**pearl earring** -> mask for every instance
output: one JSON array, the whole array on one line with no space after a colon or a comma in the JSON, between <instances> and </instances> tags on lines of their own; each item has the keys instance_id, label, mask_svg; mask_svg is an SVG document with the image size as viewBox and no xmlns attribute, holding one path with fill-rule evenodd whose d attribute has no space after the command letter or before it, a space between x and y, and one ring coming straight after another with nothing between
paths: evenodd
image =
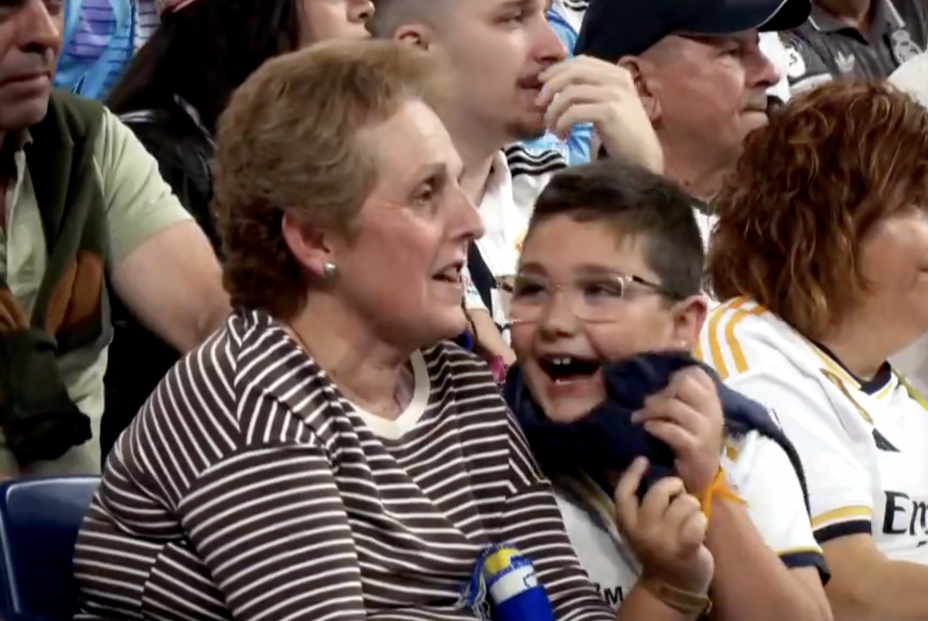
<instances>
[{"instance_id":1,"label":"pearl earring","mask_svg":"<svg viewBox=\"0 0 928 621\"><path fill-rule=\"evenodd\" d=\"M335 279L337 272L337 267L334 263L330 262L325 262L323 266L323 273L326 279L330 281Z\"/></svg>"}]
</instances>

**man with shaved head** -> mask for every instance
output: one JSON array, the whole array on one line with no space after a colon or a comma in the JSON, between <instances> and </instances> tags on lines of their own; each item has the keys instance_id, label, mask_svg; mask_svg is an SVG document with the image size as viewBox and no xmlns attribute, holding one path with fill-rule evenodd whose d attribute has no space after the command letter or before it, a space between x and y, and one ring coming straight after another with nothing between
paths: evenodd
<instances>
[{"instance_id":1,"label":"man with shaved head","mask_svg":"<svg viewBox=\"0 0 928 621\"><path fill-rule=\"evenodd\" d=\"M662 171L663 163L660 147L626 69L592 58L575 58L565 61L566 51L545 16L546 0L375 0L375 15L367 24L374 37L401 39L447 61L453 91L438 111L453 138L466 168L462 184L480 210L487 231L470 252L469 270L479 295L472 298L472 308L482 304L489 308L494 321L505 331L508 321L505 302L499 294L509 276L515 273L521 245L535 198L553 173L567 166L559 152L530 152L514 142L540 137L548 130L565 136L576 123L591 123L608 153Z\"/></svg>"}]
</instances>

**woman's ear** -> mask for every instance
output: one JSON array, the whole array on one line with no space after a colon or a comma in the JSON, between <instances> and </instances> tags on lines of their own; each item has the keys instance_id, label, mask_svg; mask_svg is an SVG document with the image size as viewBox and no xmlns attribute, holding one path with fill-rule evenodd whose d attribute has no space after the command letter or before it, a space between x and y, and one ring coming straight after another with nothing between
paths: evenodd
<instances>
[{"instance_id":1,"label":"woman's ear","mask_svg":"<svg viewBox=\"0 0 928 621\"><path fill-rule=\"evenodd\" d=\"M708 302L706 297L702 294L690 296L675 304L672 310L673 320L673 341L678 344L680 348L689 351L693 350L698 342L700 333L707 316Z\"/></svg>"},{"instance_id":2,"label":"woman's ear","mask_svg":"<svg viewBox=\"0 0 928 621\"><path fill-rule=\"evenodd\" d=\"M325 276L326 264L334 264L333 249L322 229L301 219L294 214L288 212L283 215L281 223L281 233L284 241L295 259L304 269L315 277L321 278Z\"/></svg>"}]
</instances>

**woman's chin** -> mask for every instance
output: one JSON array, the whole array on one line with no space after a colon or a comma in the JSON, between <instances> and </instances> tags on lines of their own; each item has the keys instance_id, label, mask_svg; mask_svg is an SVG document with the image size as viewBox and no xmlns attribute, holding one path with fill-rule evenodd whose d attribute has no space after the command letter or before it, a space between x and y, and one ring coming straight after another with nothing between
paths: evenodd
<instances>
[{"instance_id":1,"label":"woman's chin","mask_svg":"<svg viewBox=\"0 0 928 621\"><path fill-rule=\"evenodd\" d=\"M432 333L435 334L434 339L435 342L448 339L456 339L464 333L470 328L466 313L459 304L457 307L451 307L444 309L440 313L436 312L425 322L422 323L423 326L428 325L433 327Z\"/></svg>"}]
</instances>

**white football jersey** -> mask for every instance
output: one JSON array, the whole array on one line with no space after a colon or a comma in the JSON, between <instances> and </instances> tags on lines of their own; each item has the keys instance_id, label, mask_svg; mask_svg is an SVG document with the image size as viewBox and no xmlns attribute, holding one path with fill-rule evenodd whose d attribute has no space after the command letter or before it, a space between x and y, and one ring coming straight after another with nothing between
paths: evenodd
<instances>
[{"instance_id":1,"label":"white football jersey","mask_svg":"<svg viewBox=\"0 0 928 621\"><path fill-rule=\"evenodd\" d=\"M928 415L923 398L887 363L871 382L854 377L822 346L811 342L766 309L747 299L736 298L712 310L701 335L700 355L733 388L771 408L802 459L810 496L813 530L819 543L852 534L871 534L879 549L891 559L928 563Z\"/></svg>"},{"instance_id":2,"label":"white football jersey","mask_svg":"<svg viewBox=\"0 0 928 621\"><path fill-rule=\"evenodd\" d=\"M821 549L814 539L799 480L786 454L778 444L756 432L750 432L744 436L729 439L721 461L730 487L745 503L747 512L765 543L791 568L815 567L824 572L825 564ZM633 553L622 540L615 526L615 510L611 500L598 485L586 477L555 478L554 488L566 530L580 562L607 603L617 608L638 579L641 569Z\"/></svg>"},{"instance_id":3,"label":"white football jersey","mask_svg":"<svg viewBox=\"0 0 928 621\"><path fill-rule=\"evenodd\" d=\"M552 176L567 167L566 161L561 154L553 150L535 154L517 143L496 154L481 203L478 207L485 229L484 235L475 241L487 269L497 278L514 275L517 269L522 245L536 200ZM493 306L488 309L496 322L502 326L508 323L508 310L498 290L494 289L491 293ZM468 273L464 274L466 308L486 308Z\"/></svg>"}]
</instances>

